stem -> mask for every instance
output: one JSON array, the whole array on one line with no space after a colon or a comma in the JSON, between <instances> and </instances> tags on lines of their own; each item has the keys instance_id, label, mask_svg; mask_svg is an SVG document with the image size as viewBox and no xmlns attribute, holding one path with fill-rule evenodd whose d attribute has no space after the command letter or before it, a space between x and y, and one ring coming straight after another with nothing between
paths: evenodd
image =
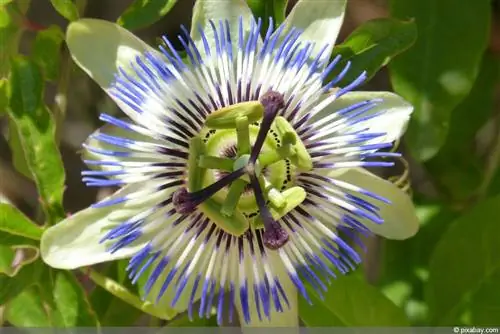
<instances>
[{"instance_id":1,"label":"stem","mask_svg":"<svg viewBox=\"0 0 500 334\"><path fill-rule=\"evenodd\" d=\"M177 312L171 309L166 309L163 311L152 303L147 301L142 301L139 297L132 293L120 284L113 280L90 268L84 268L80 270L89 277L94 283L128 304L135 307L143 312L147 313L155 317L168 320L175 316Z\"/></svg>"}]
</instances>

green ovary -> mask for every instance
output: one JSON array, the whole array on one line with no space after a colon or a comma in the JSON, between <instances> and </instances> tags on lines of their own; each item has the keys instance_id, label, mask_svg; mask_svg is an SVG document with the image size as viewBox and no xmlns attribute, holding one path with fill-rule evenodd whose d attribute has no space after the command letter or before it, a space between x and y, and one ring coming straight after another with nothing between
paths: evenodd
<instances>
[{"instance_id":1,"label":"green ovary","mask_svg":"<svg viewBox=\"0 0 500 334\"><path fill-rule=\"evenodd\" d=\"M294 175L312 165L309 155L293 130L292 126L288 124L284 118L278 117L273 124L264 141L258 160L253 168L260 181L261 187L273 217L278 219L298 206L305 199L305 193L302 188L294 186ZM192 140L192 147L190 151L188 182L190 192L195 192L209 186L231 172L231 164L235 170L241 167L249 157L248 142L250 143L250 150L259 133L259 124L252 118L253 124L248 124L248 115L238 110L235 116L234 128L228 128L227 111L225 111L223 126L212 126L208 123L198 137ZM243 234L249 227L259 228L263 227L258 208L253 191L249 183L249 178L246 174L229 186L225 187L203 202L198 208L221 228L230 234L238 236ZM211 119L211 123L221 122L217 119Z\"/></svg>"}]
</instances>

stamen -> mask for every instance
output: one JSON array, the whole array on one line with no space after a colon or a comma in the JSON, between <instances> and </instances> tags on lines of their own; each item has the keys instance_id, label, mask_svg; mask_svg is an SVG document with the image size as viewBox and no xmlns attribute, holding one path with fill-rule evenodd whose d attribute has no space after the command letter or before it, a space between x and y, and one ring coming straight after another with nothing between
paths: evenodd
<instances>
[{"instance_id":1,"label":"stamen","mask_svg":"<svg viewBox=\"0 0 500 334\"><path fill-rule=\"evenodd\" d=\"M289 240L289 236L285 229L281 227L279 223L274 220L266 204L260 184L258 178L253 174L249 175L257 204L259 208L261 218L264 224L264 230L263 237L264 245L268 248L274 250L278 249L285 245Z\"/></svg>"},{"instance_id":2,"label":"stamen","mask_svg":"<svg viewBox=\"0 0 500 334\"><path fill-rule=\"evenodd\" d=\"M257 137L252 150L249 162L252 164L255 163L264 143L265 140L273 122L277 115L278 111L284 107L284 98L283 94L273 91L269 91L261 97L260 102L264 107L264 113L263 117Z\"/></svg>"},{"instance_id":3,"label":"stamen","mask_svg":"<svg viewBox=\"0 0 500 334\"><path fill-rule=\"evenodd\" d=\"M232 159L228 158L217 157L204 155L199 158L198 165L199 167L209 169L214 169L228 171L233 171L233 168L234 162Z\"/></svg>"},{"instance_id":4,"label":"stamen","mask_svg":"<svg viewBox=\"0 0 500 334\"><path fill-rule=\"evenodd\" d=\"M229 189L229 191L222 206L221 210L221 214L228 217L232 216L241 196L243 193L247 184L244 180L239 179L232 183Z\"/></svg>"}]
</instances>

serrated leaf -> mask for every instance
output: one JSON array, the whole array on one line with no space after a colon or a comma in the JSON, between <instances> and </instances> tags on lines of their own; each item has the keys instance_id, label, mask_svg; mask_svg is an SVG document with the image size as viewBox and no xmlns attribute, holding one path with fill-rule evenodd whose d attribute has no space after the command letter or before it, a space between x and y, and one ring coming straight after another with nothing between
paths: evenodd
<instances>
[{"instance_id":1,"label":"serrated leaf","mask_svg":"<svg viewBox=\"0 0 500 334\"><path fill-rule=\"evenodd\" d=\"M408 49L415 43L417 36L416 24L412 21L403 21L391 18L380 18L365 22L357 28L348 36L344 42L334 47L332 57L339 55L342 57L334 72L330 76L332 79L339 74L349 61L351 65L345 77L338 85L342 87L348 84L357 78L363 71L367 72L368 78L371 78L382 67L388 64L391 59Z\"/></svg>"},{"instance_id":2,"label":"serrated leaf","mask_svg":"<svg viewBox=\"0 0 500 334\"><path fill-rule=\"evenodd\" d=\"M56 10L57 12L70 21L74 21L78 19L79 17L78 10L75 4L72 0L50 0L52 5Z\"/></svg>"},{"instance_id":3,"label":"serrated leaf","mask_svg":"<svg viewBox=\"0 0 500 334\"><path fill-rule=\"evenodd\" d=\"M314 306L309 305L304 298L299 298L299 315L302 321L309 327L348 327L381 326L387 327L392 326L408 326L408 322L402 309L396 306L379 291L374 287L370 285L361 278L354 275L343 276L339 275L328 288L328 291L324 293L324 300L319 299L311 286L305 285Z\"/></svg>"},{"instance_id":4,"label":"serrated leaf","mask_svg":"<svg viewBox=\"0 0 500 334\"><path fill-rule=\"evenodd\" d=\"M461 314L474 312L473 309L494 305L498 311L500 307L500 300L490 298L482 299L476 296L479 292L481 297L489 293L492 298L498 291L498 284L491 284L495 277L498 277L500 269L500 244L497 239L500 234L500 224L498 224L498 209L500 205L500 197L498 196L479 204L468 212L454 221L446 233L442 235L430 261L430 274L427 289L427 297L431 318L430 324L438 326L456 326L460 324L480 326L491 323L483 318L484 323L463 319Z\"/></svg>"},{"instance_id":5,"label":"serrated leaf","mask_svg":"<svg viewBox=\"0 0 500 334\"><path fill-rule=\"evenodd\" d=\"M43 80L38 66L32 61L24 57L18 56L13 59L12 66L12 73L10 83L10 105L8 111L10 117L15 123L28 168L31 172L38 189L42 206L46 215L47 223L53 224L64 217L62 206L62 201L65 177L64 170L59 150L55 140L55 127L53 118L42 99L43 93Z\"/></svg>"},{"instance_id":6,"label":"serrated leaf","mask_svg":"<svg viewBox=\"0 0 500 334\"><path fill-rule=\"evenodd\" d=\"M64 38L64 35L60 27L53 25L47 29L43 30L38 33L34 42L32 54L32 58L41 68L47 80L55 81L58 78L61 55L60 50L61 44Z\"/></svg>"},{"instance_id":7,"label":"serrated leaf","mask_svg":"<svg viewBox=\"0 0 500 334\"><path fill-rule=\"evenodd\" d=\"M7 304L5 311L5 319L15 327L52 327L52 325L49 314L44 306L38 286L34 285L21 292Z\"/></svg>"},{"instance_id":8,"label":"serrated leaf","mask_svg":"<svg viewBox=\"0 0 500 334\"><path fill-rule=\"evenodd\" d=\"M118 19L117 23L129 30L133 30L143 28L149 26L158 21L171 10L177 1L178 0L135 0Z\"/></svg>"},{"instance_id":9,"label":"serrated leaf","mask_svg":"<svg viewBox=\"0 0 500 334\"><path fill-rule=\"evenodd\" d=\"M40 240L41 236L43 230L34 223L21 212L16 208L9 204L0 203L0 231L12 234L17 235L36 240Z\"/></svg>"},{"instance_id":10,"label":"serrated leaf","mask_svg":"<svg viewBox=\"0 0 500 334\"><path fill-rule=\"evenodd\" d=\"M450 120L450 128L445 142L439 153L427 162L426 166L442 193L446 194L450 201L466 201L474 195L474 191L482 181L484 166L476 152L475 137L478 131L488 120L493 114L497 84L500 72L500 63L496 56L487 53L483 58L480 72L468 96L453 110ZM473 117L470 116L473 110Z\"/></svg>"},{"instance_id":11,"label":"serrated leaf","mask_svg":"<svg viewBox=\"0 0 500 334\"><path fill-rule=\"evenodd\" d=\"M479 69L482 55L487 45L490 28L491 0L477 0L472 7L469 0L392 0L390 7L391 15L400 19L414 18L418 31L418 39L412 48L390 63L391 80L395 91L414 105L415 109L406 136L408 147L415 158L422 161L428 160L436 154L444 143L449 125L451 112L470 91Z\"/></svg>"}]
</instances>

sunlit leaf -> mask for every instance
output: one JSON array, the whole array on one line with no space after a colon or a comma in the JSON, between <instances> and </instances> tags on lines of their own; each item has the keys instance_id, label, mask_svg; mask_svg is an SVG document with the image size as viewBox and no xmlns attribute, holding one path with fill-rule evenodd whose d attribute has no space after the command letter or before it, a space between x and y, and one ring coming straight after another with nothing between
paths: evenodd
<instances>
[{"instance_id":1,"label":"sunlit leaf","mask_svg":"<svg viewBox=\"0 0 500 334\"><path fill-rule=\"evenodd\" d=\"M37 35L33 46L32 57L40 66L47 80L55 80L58 78L61 55L60 49L64 36L64 35L60 27L54 25L47 29L40 31Z\"/></svg>"},{"instance_id":2,"label":"sunlit leaf","mask_svg":"<svg viewBox=\"0 0 500 334\"><path fill-rule=\"evenodd\" d=\"M324 295L324 300L319 299L315 294L313 288L307 285L307 290L312 300L314 306L310 306L304 298L299 298L299 315L302 321L309 327L324 327L328 326L343 327L384 326L408 326L408 322L403 311L396 306L379 291L374 287L370 285L361 278L354 275L344 276L339 274L338 278L333 280L327 291Z\"/></svg>"},{"instance_id":3,"label":"sunlit leaf","mask_svg":"<svg viewBox=\"0 0 500 334\"><path fill-rule=\"evenodd\" d=\"M332 73L331 77L337 76L345 67L348 61L352 63L344 79L338 85L343 86L351 82L355 79L365 70L370 78L382 67L388 64L391 59L406 50L414 44L417 37L417 30L414 21L402 21L391 18L381 18L368 21L358 27L348 36L344 42L336 46L333 50L333 57L339 55L343 58L336 67L338 69Z\"/></svg>"},{"instance_id":4,"label":"sunlit leaf","mask_svg":"<svg viewBox=\"0 0 500 334\"><path fill-rule=\"evenodd\" d=\"M50 0L52 4L52 5L56 10L57 12L70 21L74 21L78 19L79 17L78 10L73 0Z\"/></svg>"},{"instance_id":5,"label":"sunlit leaf","mask_svg":"<svg viewBox=\"0 0 500 334\"><path fill-rule=\"evenodd\" d=\"M482 56L487 44L490 27L491 0L478 0L473 5L467 0L391 0L391 15L400 19L415 19L418 31L418 38L413 47L390 63L391 79L395 91L401 95L414 105L415 109L407 134L407 142L412 155L418 160L427 160L436 154L445 141L452 111L470 91L478 72Z\"/></svg>"},{"instance_id":6,"label":"sunlit leaf","mask_svg":"<svg viewBox=\"0 0 500 334\"><path fill-rule=\"evenodd\" d=\"M468 321L462 318L463 313L471 313L475 309L494 306L498 310L500 306L500 300L493 298L498 289L498 284L490 284L499 276L500 266L500 244L497 239L500 234L500 224L498 224L498 209L500 205L500 197L494 197L478 205L465 214L455 220L446 233L442 235L430 262L430 274L427 289L427 298L431 315L431 324L441 326L456 325L460 324L481 326L489 324L492 319L475 318L485 322ZM476 298L478 292L482 297L490 293L490 298Z\"/></svg>"},{"instance_id":7,"label":"sunlit leaf","mask_svg":"<svg viewBox=\"0 0 500 334\"><path fill-rule=\"evenodd\" d=\"M39 69L35 63L23 57L17 56L12 63L12 76L10 82L10 102L9 115L15 123L26 162L32 174L40 195L42 204L49 224L53 224L64 216L62 204L65 176L60 154L55 139L55 128L53 118L49 111L44 104L42 99L43 93L43 80Z\"/></svg>"},{"instance_id":8,"label":"sunlit leaf","mask_svg":"<svg viewBox=\"0 0 500 334\"><path fill-rule=\"evenodd\" d=\"M117 22L127 29L132 30L143 28L149 26L158 21L171 10L177 1L178 0L135 0L120 17Z\"/></svg>"},{"instance_id":9,"label":"sunlit leaf","mask_svg":"<svg viewBox=\"0 0 500 334\"><path fill-rule=\"evenodd\" d=\"M36 240L41 239L42 229L36 225L31 221L21 212L10 204L0 203L0 231L12 234L17 235Z\"/></svg>"}]
</instances>

